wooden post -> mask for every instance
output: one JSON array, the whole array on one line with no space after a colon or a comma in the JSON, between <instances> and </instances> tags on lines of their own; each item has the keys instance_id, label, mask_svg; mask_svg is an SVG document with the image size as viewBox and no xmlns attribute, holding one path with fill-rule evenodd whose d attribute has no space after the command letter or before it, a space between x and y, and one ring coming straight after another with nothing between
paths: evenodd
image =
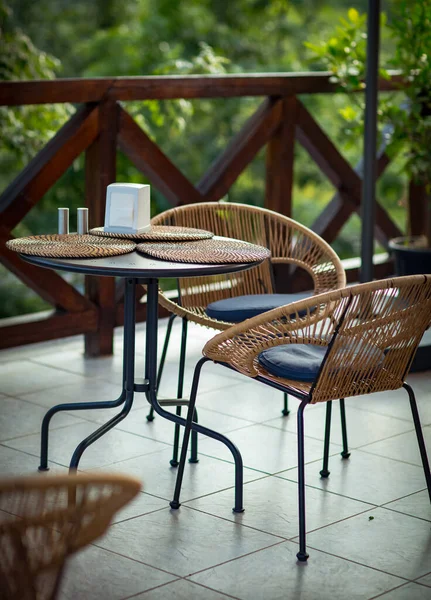
<instances>
[{"instance_id":1,"label":"wooden post","mask_svg":"<svg viewBox=\"0 0 431 600\"><path fill-rule=\"evenodd\" d=\"M106 186L116 181L116 152L118 125L118 111L119 107L115 100L108 98L102 101L99 106L99 135L86 152L85 172L86 182L86 204L89 209L89 228L103 225L105 214ZM85 334L85 356L98 356L111 355L113 351L113 336L116 316L115 293L115 279L111 277L102 277L86 276L86 295L98 307L98 326L96 332Z\"/></svg>"},{"instance_id":2,"label":"wooden post","mask_svg":"<svg viewBox=\"0 0 431 600\"><path fill-rule=\"evenodd\" d=\"M292 213L292 200L295 132L298 105L295 97L291 96L283 99L282 114L281 124L268 143L267 147L266 164L266 184L265 207L279 213L290 217Z\"/></svg>"}]
</instances>

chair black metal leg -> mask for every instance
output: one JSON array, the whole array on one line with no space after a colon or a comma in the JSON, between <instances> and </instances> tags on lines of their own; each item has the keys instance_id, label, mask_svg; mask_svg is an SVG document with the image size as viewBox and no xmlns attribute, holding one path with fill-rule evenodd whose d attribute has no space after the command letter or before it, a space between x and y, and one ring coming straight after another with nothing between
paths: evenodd
<instances>
[{"instance_id":1,"label":"chair black metal leg","mask_svg":"<svg viewBox=\"0 0 431 600\"><path fill-rule=\"evenodd\" d=\"M203 357L197 364L195 369L185 428L179 466L173 500L170 503L171 508L176 509L180 508L180 494L190 435L192 429L195 425L200 432L225 444L230 450L233 456L235 464L235 504L233 511L239 513L244 512L243 503L243 463L241 455L237 447L226 437L193 422L193 418L200 373L203 364L209 360Z\"/></svg>"},{"instance_id":2,"label":"chair black metal leg","mask_svg":"<svg viewBox=\"0 0 431 600\"><path fill-rule=\"evenodd\" d=\"M187 331L188 322L186 318L182 318L182 333L180 354L179 373L178 379L177 398L181 399L183 395L184 374L186 355ZM177 467L179 463L178 462L179 437L180 431L180 427L178 423L176 423L174 432L173 455L170 463L172 467ZM176 411L176 416L181 416L181 406L177 406Z\"/></svg>"},{"instance_id":3,"label":"chair black metal leg","mask_svg":"<svg viewBox=\"0 0 431 600\"><path fill-rule=\"evenodd\" d=\"M321 478L327 478L330 473L328 469L330 436L331 424L332 405L332 401L328 401L326 405L326 416L325 429L324 446L323 467L320 472Z\"/></svg>"},{"instance_id":4,"label":"chair black metal leg","mask_svg":"<svg viewBox=\"0 0 431 600\"><path fill-rule=\"evenodd\" d=\"M308 403L308 400L303 400L298 408L297 419L298 453L298 498L299 520L299 544L300 548L297 557L299 561L304 562L308 559L309 555L306 551L306 523L305 500L305 465L304 442L304 425L303 412Z\"/></svg>"},{"instance_id":5,"label":"chair black metal leg","mask_svg":"<svg viewBox=\"0 0 431 600\"><path fill-rule=\"evenodd\" d=\"M196 430L192 430L191 435L191 451L189 461L190 463L194 464L199 462L198 453L198 434ZM193 421L194 423L198 423L198 416L196 408L194 411L193 417Z\"/></svg>"},{"instance_id":6,"label":"chair black metal leg","mask_svg":"<svg viewBox=\"0 0 431 600\"><path fill-rule=\"evenodd\" d=\"M402 385L408 392L413 419L418 443L424 472L428 490L429 497L431 503L431 476L429 463L425 444L420 421L415 395L411 387L406 382Z\"/></svg>"},{"instance_id":7,"label":"chair black metal leg","mask_svg":"<svg viewBox=\"0 0 431 600\"><path fill-rule=\"evenodd\" d=\"M162 375L165 361L170 339L173 322L176 316L175 314L171 314L168 321L167 329L163 348L158 370L157 377L157 389L159 389ZM150 411L146 418L150 422L154 420L154 410L152 406Z\"/></svg>"},{"instance_id":8,"label":"chair black metal leg","mask_svg":"<svg viewBox=\"0 0 431 600\"><path fill-rule=\"evenodd\" d=\"M340 402L340 410L341 424L342 434L343 450L341 453L342 458L347 459L350 457L350 453L348 449L347 429L346 420L345 405L345 401L342 397L339 402Z\"/></svg>"},{"instance_id":9,"label":"chair black metal leg","mask_svg":"<svg viewBox=\"0 0 431 600\"><path fill-rule=\"evenodd\" d=\"M283 394L284 398L283 403L283 408L281 412L282 412L283 416L288 416L290 413L290 411L288 407L288 394L286 393Z\"/></svg>"}]
</instances>

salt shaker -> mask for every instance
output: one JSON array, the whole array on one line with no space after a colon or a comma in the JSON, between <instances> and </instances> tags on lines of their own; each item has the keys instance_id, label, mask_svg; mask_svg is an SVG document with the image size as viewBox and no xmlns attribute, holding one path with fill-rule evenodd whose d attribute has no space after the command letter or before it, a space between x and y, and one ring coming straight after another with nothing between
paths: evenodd
<instances>
[{"instance_id":1,"label":"salt shaker","mask_svg":"<svg viewBox=\"0 0 431 600\"><path fill-rule=\"evenodd\" d=\"M88 208L78 208L77 211L77 233L82 235L84 234L88 234Z\"/></svg>"},{"instance_id":2,"label":"salt shaker","mask_svg":"<svg viewBox=\"0 0 431 600\"><path fill-rule=\"evenodd\" d=\"M69 234L69 208L58 208L58 233L61 234Z\"/></svg>"}]
</instances>

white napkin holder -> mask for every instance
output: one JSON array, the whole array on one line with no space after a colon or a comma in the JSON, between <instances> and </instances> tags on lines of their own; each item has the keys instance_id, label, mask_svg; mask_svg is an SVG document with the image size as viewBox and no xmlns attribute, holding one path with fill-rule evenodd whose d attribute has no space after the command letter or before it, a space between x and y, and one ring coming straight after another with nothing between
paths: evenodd
<instances>
[{"instance_id":1,"label":"white napkin holder","mask_svg":"<svg viewBox=\"0 0 431 600\"><path fill-rule=\"evenodd\" d=\"M105 217L104 231L114 233L118 233L133 234L147 232L150 228L150 185L127 183L115 183L107 186Z\"/></svg>"}]
</instances>

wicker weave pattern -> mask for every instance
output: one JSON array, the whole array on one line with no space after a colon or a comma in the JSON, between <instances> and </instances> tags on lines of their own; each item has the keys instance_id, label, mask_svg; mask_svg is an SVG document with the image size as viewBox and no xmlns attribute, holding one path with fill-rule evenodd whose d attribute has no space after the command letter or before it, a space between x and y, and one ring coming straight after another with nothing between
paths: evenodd
<instances>
[{"instance_id":1,"label":"wicker weave pattern","mask_svg":"<svg viewBox=\"0 0 431 600\"><path fill-rule=\"evenodd\" d=\"M219 238L212 239L177 244L179 243L145 243L137 245L137 250L155 257L169 261L201 264L245 263L250 263L269 258L270 254L269 249L242 241Z\"/></svg>"},{"instance_id":2,"label":"wicker weave pattern","mask_svg":"<svg viewBox=\"0 0 431 600\"><path fill-rule=\"evenodd\" d=\"M133 251L136 246L132 241L121 239L121 240L98 237L86 234L85 235L73 234L55 234L51 235L42 235L19 238L13 240L9 240L6 244L8 248L22 254L55 258L99 258L125 254Z\"/></svg>"},{"instance_id":3,"label":"wicker weave pattern","mask_svg":"<svg viewBox=\"0 0 431 600\"><path fill-rule=\"evenodd\" d=\"M46 600L55 598L67 556L93 541L105 532L114 514L137 494L141 487L138 481L128 476L88 475L29 477L5 480L0 483L0 510L5 512L0 512L0 597L9 600Z\"/></svg>"},{"instance_id":4,"label":"wicker weave pattern","mask_svg":"<svg viewBox=\"0 0 431 600\"><path fill-rule=\"evenodd\" d=\"M247 241L268 248L271 253L271 259L265 260L261 265L240 273L215 277L180 279L181 307L160 293L160 303L174 313L204 325L217 329L227 329L231 324L211 319L205 313L206 306L217 300L243 295L269 293L274 293L271 263L289 263L304 268L313 278L315 294L345 286L345 274L338 256L327 243L311 231L293 220L268 210L241 204L215 202L190 205L169 210L155 217L152 221L152 225L173 225L194 227L211 231L216 235Z\"/></svg>"},{"instance_id":5,"label":"wicker weave pattern","mask_svg":"<svg viewBox=\"0 0 431 600\"><path fill-rule=\"evenodd\" d=\"M187 241L207 239L212 238L214 234L211 232L192 228L180 227L158 226L151 226L150 230L146 232L134 234L125 234L121 233L105 232L103 227L94 228L90 230L90 234L104 237L108 237L124 239L129 239L137 241Z\"/></svg>"},{"instance_id":6,"label":"wicker weave pattern","mask_svg":"<svg viewBox=\"0 0 431 600\"><path fill-rule=\"evenodd\" d=\"M203 354L215 361L229 364L242 373L250 377L260 375L309 396L312 403L400 388L408 371L421 338L431 322L431 275L417 275L373 282L342 289L278 308L248 320L217 335L205 345ZM306 343L328 347L336 331L332 346L327 353L325 365L313 385L301 382L278 378L270 374L258 363L257 356L265 349L284 344ZM370 345L379 349L385 354L382 363L375 354L368 352ZM306 310L306 314L300 318L299 312Z\"/></svg>"}]
</instances>

